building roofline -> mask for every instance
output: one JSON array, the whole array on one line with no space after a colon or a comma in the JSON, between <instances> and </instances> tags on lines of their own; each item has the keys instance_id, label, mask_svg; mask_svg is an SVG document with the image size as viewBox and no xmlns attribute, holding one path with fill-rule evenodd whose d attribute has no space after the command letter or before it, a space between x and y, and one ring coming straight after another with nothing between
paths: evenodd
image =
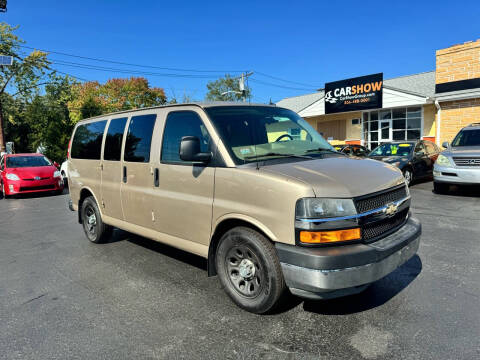
<instances>
[{"instance_id":1,"label":"building roofline","mask_svg":"<svg viewBox=\"0 0 480 360\"><path fill-rule=\"evenodd\" d=\"M430 73L434 73L437 71L433 70L429 70L431 71L426 71L412 74L404 75L390 78L386 79L383 80L392 80L406 77L418 75Z\"/></svg>"}]
</instances>

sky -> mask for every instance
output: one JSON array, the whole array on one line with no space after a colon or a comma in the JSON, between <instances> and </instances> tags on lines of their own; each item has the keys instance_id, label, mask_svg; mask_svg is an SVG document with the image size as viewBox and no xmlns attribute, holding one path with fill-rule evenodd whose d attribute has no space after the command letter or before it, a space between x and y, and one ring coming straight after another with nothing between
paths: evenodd
<instances>
[{"instance_id":1,"label":"sky","mask_svg":"<svg viewBox=\"0 0 480 360\"><path fill-rule=\"evenodd\" d=\"M51 51L50 56L54 68L84 80L96 80L104 82L113 77L145 76L152 86L162 87L169 98L174 96L181 101L184 94L195 100L204 100L207 82L227 74L238 75L242 72L253 71L248 83L253 93L252 101L262 103L313 92L327 82L374 73L383 72L385 79L427 71L435 70L435 50L480 38L480 1L358 1L188 1L147 1L105 0L59 1L7 0L8 11L0 14L0 21L19 26L18 35L26 41L26 46ZM125 65L62 55L54 52L131 64Z\"/></svg>"}]
</instances>

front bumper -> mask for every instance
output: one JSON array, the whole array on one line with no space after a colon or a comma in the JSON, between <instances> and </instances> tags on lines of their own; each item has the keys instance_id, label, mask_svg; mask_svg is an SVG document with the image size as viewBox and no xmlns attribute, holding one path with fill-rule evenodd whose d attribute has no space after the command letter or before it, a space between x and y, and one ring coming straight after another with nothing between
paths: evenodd
<instances>
[{"instance_id":1,"label":"front bumper","mask_svg":"<svg viewBox=\"0 0 480 360\"><path fill-rule=\"evenodd\" d=\"M443 167L436 164L434 166L434 181L438 182L454 184L480 184L480 167L466 167L462 168L456 167Z\"/></svg>"},{"instance_id":2,"label":"front bumper","mask_svg":"<svg viewBox=\"0 0 480 360\"><path fill-rule=\"evenodd\" d=\"M356 244L340 246L316 248L308 248L277 243L276 247L286 283L292 293L306 298L325 299L348 295L360 292L369 284L389 274L416 254L419 246L421 231L421 225L418 220L410 216L405 225L395 232L380 240L369 244Z\"/></svg>"},{"instance_id":3,"label":"front bumper","mask_svg":"<svg viewBox=\"0 0 480 360\"><path fill-rule=\"evenodd\" d=\"M4 187L6 195L12 195L26 193L32 193L50 191L57 191L62 190L64 186L63 181L61 177L51 178L43 180L30 181L26 180L4 180Z\"/></svg>"}]
</instances>

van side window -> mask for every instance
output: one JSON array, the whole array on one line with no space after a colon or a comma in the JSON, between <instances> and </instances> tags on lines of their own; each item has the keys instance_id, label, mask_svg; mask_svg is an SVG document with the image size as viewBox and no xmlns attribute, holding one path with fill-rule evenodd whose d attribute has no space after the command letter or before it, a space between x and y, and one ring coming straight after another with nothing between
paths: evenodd
<instances>
[{"instance_id":1,"label":"van side window","mask_svg":"<svg viewBox=\"0 0 480 360\"><path fill-rule=\"evenodd\" d=\"M189 162L182 161L179 156L180 143L183 136L197 136L200 140L200 148L201 152L208 152L210 149L210 137L205 126L197 113L190 111L178 111L169 113L167 117L163 135L162 149L161 154L161 161L164 163L182 163L189 164Z\"/></svg>"},{"instance_id":2,"label":"van side window","mask_svg":"<svg viewBox=\"0 0 480 360\"><path fill-rule=\"evenodd\" d=\"M123 139L124 131L127 120L127 118L118 118L116 119L112 119L110 122L107 133L105 142L104 155L104 160L116 161L120 161L121 157L121 148Z\"/></svg>"},{"instance_id":3,"label":"van side window","mask_svg":"<svg viewBox=\"0 0 480 360\"><path fill-rule=\"evenodd\" d=\"M156 119L156 114L149 114L147 115L141 115L132 117L129 126L125 146L124 161L135 162L149 162L150 158L150 153L152 134Z\"/></svg>"},{"instance_id":4,"label":"van side window","mask_svg":"<svg viewBox=\"0 0 480 360\"><path fill-rule=\"evenodd\" d=\"M102 140L104 131L107 121L104 120L80 125L76 129L72 143L71 150L71 158L83 159L100 160Z\"/></svg>"}]
</instances>

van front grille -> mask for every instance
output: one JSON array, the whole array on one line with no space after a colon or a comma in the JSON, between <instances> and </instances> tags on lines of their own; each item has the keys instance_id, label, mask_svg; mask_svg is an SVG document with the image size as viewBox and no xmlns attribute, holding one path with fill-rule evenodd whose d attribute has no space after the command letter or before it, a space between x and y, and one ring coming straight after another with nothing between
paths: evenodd
<instances>
[{"instance_id":1,"label":"van front grille","mask_svg":"<svg viewBox=\"0 0 480 360\"><path fill-rule=\"evenodd\" d=\"M409 211L409 207L395 214L393 217L384 219L373 223L362 225L362 239L367 242L372 242L379 239L380 237L384 237L390 232L395 230L405 223Z\"/></svg>"},{"instance_id":2,"label":"van front grille","mask_svg":"<svg viewBox=\"0 0 480 360\"><path fill-rule=\"evenodd\" d=\"M407 197L407 192L406 187L404 184L400 187L377 194L372 194L356 198L355 203L358 213L362 213L383 207L388 204L405 198Z\"/></svg>"},{"instance_id":3,"label":"van front grille","mask_svg":"<svg viewBox=\"0 0 480 360\"><path fill-rule=\"evenodd\" d=\"M468 157L453 157L453 159L455 163L455 165L460 166L480 166L480 157L472 157L466 158Z\"/></svg>"}]
</instances>

